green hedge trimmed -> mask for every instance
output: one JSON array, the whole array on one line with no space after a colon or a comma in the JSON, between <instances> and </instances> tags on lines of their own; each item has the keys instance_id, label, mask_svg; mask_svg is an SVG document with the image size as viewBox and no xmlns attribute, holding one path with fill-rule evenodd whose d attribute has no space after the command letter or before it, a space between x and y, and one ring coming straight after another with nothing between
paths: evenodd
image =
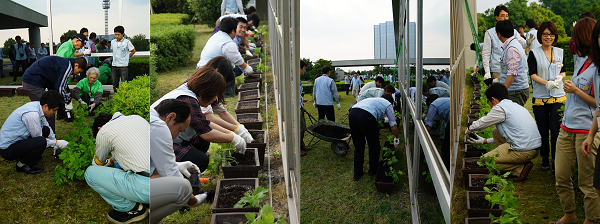
<instances>
[{"instance_id":1,"label":"green hedge trimmed","mask_svg":"<svg viewBox=\"0 0 600 224\"><path fill-rule=\"evenodd\" d=\"M118 111L127 116L135 114L140 116L149 121L150 93L150 78L146 75L141 75L129 82L121 83L118 92L114 94L112 98L103 105L99 112L113 114Z\"/></svg>"},{"instance_id":2,"label":"green hedge trimmed","mask_svg":"<svg viewBox=\"0 0 600 224\"><path fill-rule=\"evenodd\" d=\"M151 43L156 44L156 49L153 53L156 58L156 67L157 71L165 71L177 67L187 65L192 55L192 51L195 45L195 31L193 27L188 25L151 25Z\"/></svg>"},{"instance_id":3,"label":"green hedge trimmed","mask_svg":"<svg viewBox=\"0 0 600 224\"><path fill-rule=\"evenodd\" d=\"M148 58L142 59L144 58L140 59L133 58L135 59L130 59L128 67L128 81L131 81L138 76L143 76L141 75L149 74L149 60Z\"/></svg>"},{"instance_id":4,"label":"green hedge trimmed","mask_svg":"<svg viewBox=\"0 0 600 224\"><path fill-rule=\"evenodd\" d=\"M167 24L176 24L174 25L183 24L189 24L189 15L180 13L162 13L160 14L154 14L150 15L150 25Z\"/></svg>"},{"instance_id":5,"label":"green hedge trimmed","mask_svg":"<svg viewBox=\"0 0 600 224\"><path fill-rule=\"evenodd\" d=\"M312 94L314 84L308 84L306 85L302 85L303 89L303 92L307 94ZM345 82L336 82L336 86L339 93L341 91L346 91L346 87Z\"/></svg>"}]
</instances>

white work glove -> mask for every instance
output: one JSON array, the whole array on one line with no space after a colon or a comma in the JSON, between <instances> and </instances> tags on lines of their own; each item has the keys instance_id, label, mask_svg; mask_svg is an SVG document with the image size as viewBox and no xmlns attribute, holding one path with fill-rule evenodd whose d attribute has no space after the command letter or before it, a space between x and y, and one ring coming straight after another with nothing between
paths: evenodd
<instances>
[{"instance_id":1,"label":"white work glove","mask_svg":"<svg viewBox=\"0 0 600 224\"><path fill-rule=\"evenodd\" d=\"M72 110L73 108L72 102L68 103L70 104L65 104L65 111L68 112Z\"/></svg>"},{"instance_id":2,"label":"white work glove","mask_svg":"<svg viewBox=\"0 0 600 224\"><path fill-rule=\"evenodd\" d=\"M397 147L400 143L400 139L398 138L394 138L394 147Z\"/></svg>"},{"instance_id":3,"label":"white work glove","mask_svg":"<svg viewBox=\"0 0 600 224\"><path fill-rule=\"evenodd\" d=\"M251 52L248 50L246 52L246 56L250 57L253 56Z\"/></svg>"},{"instance_id":4,"label":"white work glove","mask_svg":"<svg viewBox=\"0 0 600 224\"><path fill-rule=\"evenodd\" d=\"M384 118L384 123L389 123L389 120L387 116L385 117Z\"/></svg>"},{"instance_id":5,"label":"white work glove","mask_svg":"<svg viewBox=\"0 0 600 224\"><path fill-rule=\"evenodd\" d=\"M234 133L240 136L244 139L246 143L252 143L254 140L251 135L248 131L243 124L240 124L236 126L238 127Z\"/></svg>"},{"instance_id":6,"label":"white work glove","mask_svg":"<svg viewBox=\"0 0 600 224\"><path fill-rule=\"evenodd\" d=\"M558 75L555 77L555 81L553 81L557 84L561 83L563 79L564 78L560 75Z\"/></svg>"},{"instance_id":7,"label":"white work glove","mask_svg":"<svg viewBox=\"0 0 600 224\"><path fill-rule=\"evenodd\" d=\"M535 36L533 35L529 35L529 36L526 41L527 47L531 46L531 45L535 39Z\"/></svg>"},{"instance_id":8,"label":"white work glove","mask_svg":"<svg viewBox=\"0 0 600 224\"><path fill-rule=\"evenodd\" d=\"M196 207L202 203L207 197L207 192L204 192L204 193L193 196L197 198L197 203L194 205L189 207Z\"/></svg>"},{"instance_id":9,"label":"white work glove","mask_svg":"<svg viewBox=\"0 0 600 224\"><path fill-rule=\"evenodd\" d=\"M314 108L316 108L316 102L314 102L313 105Z\"/></svg>"},{"instance_id":10,"label":"white work glove","mask_svg":"<svg viewBox=\"0 0 600 224\"><path fill-rule=\"evenodd\" d=\"M470 138L466 141L469 143L474 144L483 144L485 139L480 136L476 134L473 135L475 135L474 139L473 137L468 137Z\"/></svg>"},{"instance_id":11,"label":"white work glove","mask_svg":"<svg viewBox=\"0 0 600 224\"><path fill-rule=\"evenodd\" d=\"M246 143L244 139L240 136L234 133L235 132L229 132L232 134L233 138L232 142L231 143L234 147L236 152L243 154L245 154L246 148Z\"/></svg>"},{"instance_id":12,"label":"white work glove","mask_svg":"<svg viewBox=\"0 0 600 224\"><path fill-rule=\"evenodd\" d=\"M256 48L256 44L254 43L249 43L249 47L252 48Z\"/></svg>"},{"instance_id":13,"label":"white work glove","mask_svg":"<svg viewBox=\"0 0 600 224\"><path fill-rule=\"evenodd\" d=\"M90 105L89 106L89 111L87 112L90 112L90 114L95 107L97 105L94 103Z\"/></svg>"},{"instance_id":14,"label":"white work glove","mask_svg":"<svg viewBox=\"0 0 600 224\"><path fill-rule=\"evenodd\" d=\"M490 79L491 77L491 73L490 72L486 72L484 76L484 80Z\"/></svg>"},{"instance_id":15,"label":"white work glove","mask_svg":"<svg viewBox=\"0 0 600 224\"><path fill-rule=\"evenodd\" d=\"M468 136L470 136L468 135L475 132L469 131L471 130L467 127L465 130L465 134L463 135Z\"/></svg>"},{"instance_id":16,"label":"white work glove","mask_svg":"<svg viewBox=\"0 0 600 224\"><path fill-rule=\"evenodd\" d=\"M557 90L558 88L558 84L554 81L548 81L546 85L547 89L551 90L556 88Z\"/></svg>"},{"instance_id":17,"label":"white work glove","mask_svg":"<svg viewBox=\"0 0 600 224\"><path fill-rule=\"evenodd\" d=\"M492 80L492 83L499 83L499 79L495 78Z\"/></svg>"},{"instance_id":18,"label":"white work glove","mask_svg":"<svg viewBox=\"0 0 600 224\"><path fill-rule=\"evenodd\" d=\"M66 140L57 140L55 146L53 148L54 150L53 155L56 155L57 150L59 149L63 149L67 147L68 143Z\"/></svg>"},{"instance_id":19,"label":"white work glove","mask_svg":"<svg viewBox=\"0 0 600 224\"><path fill-rule=\"evenodd\" d=\"M183 175L188 178L190 177L191 173L195 173L199 174L200 172L198 166L193 163L189 161L184 161L186 162L176 162L179 172Z\"/></svg>"},{"instance_id":20,"label":"white work glove","mask_svg":"<svg viewBox=\"0 0 600 224\"><path fill-rule=\"evenodd\" d=\"M85 49L84 51L84 55L91 55L91 50L89 49Z\"/></svg>"},{"instance_id":21,"label":"white work glove","mask_svg":"<svg viewBox=\"0 0 600 224\"><path fill-rule=\"evenodd\" d=\"M81 104L86 105L88 104L84 101L83 100L79 101L80 103Z\"/></svg>"},{"instance_id":22,"label":"white work glove","mask_svg":"<svg viewBox=\"0 0 600 224\"><path fill-rule=\"evenodd\" d=\"M341 107L340 103L337 103L337 107L339 111L341 108Z\"/></svg>"},{"instance_id":23,"label":"white work glove","mask_svg":"<svg viewBox=\"0 0 600 224\"><path fill-rule=\"evenodd\" d=\"M253 69L250 65L247 65L246 69L245 67L245 73L249 76L253 74L254 73Z\"/></svg>"}]
</instances>

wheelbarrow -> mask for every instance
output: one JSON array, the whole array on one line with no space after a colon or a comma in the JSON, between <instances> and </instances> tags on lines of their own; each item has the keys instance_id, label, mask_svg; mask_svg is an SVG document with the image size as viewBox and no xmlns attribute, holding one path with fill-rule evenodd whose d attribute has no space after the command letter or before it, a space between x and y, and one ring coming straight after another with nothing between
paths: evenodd
<instances>
[{"instance_id":1,"label":"wheelbarrow","mask_svg":"<svg viewBox=\"0 0 600 224\"><path fill-rule=\"evenodd\" d=\"M350 128L349 125L338 123L324 119L316 121L316 119L306 111L303 112L308 115L309 119L314 123L304 129L313 136L308 144L309 147L312 147L321 141L331 142L331 149L335 155L344 156L349 152L349 143L351 140ZM323 126L332 126L333 129L336 129L335 133L320 133L315 132L315 128L316 129ZM333 138L333 134L338 135Z\"/></svg>"}]
</instances>

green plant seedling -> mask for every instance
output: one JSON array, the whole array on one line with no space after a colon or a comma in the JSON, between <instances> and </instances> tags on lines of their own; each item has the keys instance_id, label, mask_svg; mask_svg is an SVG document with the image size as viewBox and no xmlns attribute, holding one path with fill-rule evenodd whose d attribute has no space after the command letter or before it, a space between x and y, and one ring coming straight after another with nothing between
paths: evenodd
<instances>
[{"instance_id":1,"label":"green plant seedling","mask_svg":"<svg viewBox=\"0 0 600 224\"><path fill-rule=\"evenodd\" d=\"M261 209L259 212L258 218L255 213L245 213L246 219L249 220L245 223L250 224L287 224L284 219L280 218L279 220L275 221L275 219L273 215L273 209L269 204L265 204Z\"/></svg>"},{"instance_id":2,"label":"green plant seedling","mask_svg":"<svg viewBox=\"0 0 600 224\"><path fill-rule=\"evenodd\" d=\"M268 191L268 189L258 186L260 187L257 187L253 193L254 194L247 193L243 194L246 195L239 200L234 206L234 208L245 208L243 207L250 208L258 208L260 200L262 200L266 198Z\"/></svg>"}]
</instances>

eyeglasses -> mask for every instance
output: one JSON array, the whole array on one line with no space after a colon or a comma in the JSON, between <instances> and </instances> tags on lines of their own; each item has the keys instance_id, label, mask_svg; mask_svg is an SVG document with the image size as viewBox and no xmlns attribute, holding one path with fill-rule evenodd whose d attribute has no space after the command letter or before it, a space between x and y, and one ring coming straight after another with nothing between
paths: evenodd
<instances>
[{"instance_id":1,"label":"eyeglasses","mask_svg":"<svg viewBox=\"0 0 600 224\"><path fill-rule=\"evenodd\" d=\"M553 37L556 35L552 33L542 33L542 37L547 37L551 36Z\"/></svg>"}]
</instances>

